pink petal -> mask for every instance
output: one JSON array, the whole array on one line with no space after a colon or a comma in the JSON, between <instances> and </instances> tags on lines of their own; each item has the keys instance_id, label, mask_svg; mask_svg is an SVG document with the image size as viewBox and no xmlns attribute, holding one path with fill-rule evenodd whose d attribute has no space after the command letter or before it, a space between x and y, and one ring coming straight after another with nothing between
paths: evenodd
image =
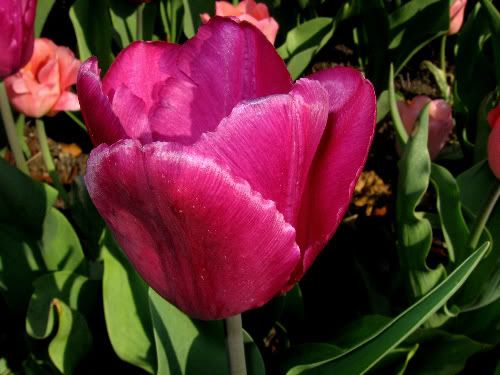
<instances>
[{"instance_id":1,"label":"pink petal","mask_svg":"<svg viewBox=\"0 0 500 375\"><path fill-rule=\"evenodd\" d=\"M219 319L262 305L275 295L287 282L301 255L295 242L295 231L277 210L273 202L265 200L242 180L236 178L213 161L173 144L158 142L142 147L137 140L124 140L110 147L102 145L94 150L89 158L86 182L93 201L115 234L117 240L144 279L159 293L191 316L202 319Z\"/></svg>"},{"instance_id":2,"label":"pink petal","mask_svg":"<svg viewBox=\"0 0 500 375\"><path fill-rule=\"evenodd\" d=\"M166 42L135 42L119 53L113 62L103 80L103 91L109 97L111 101L122 100L119 96L115 97L115 91L122 85L126 86L133 95L141 99L145 104L146 115L149 110L155 101L154 92L155 85L162 82L177 71L176 66L177 54L180 46Z\"/></svg>"},{"instance_id":3,"label":"pink petal","mask_svg":"<svg viewBox=\"0 0 500 375\"><path fill-rule=\"evenodd\" d=\"M357 71L350 68L338 67L313 74L309 78L320 81L329 94L330 104L330 111L327 128L315 156L311 169L299 216L300 222L297 228L297 242L304 255L303 270L297 270L297 278L308 268L333 234L344 216L350 201L354 187L366 161L374 133L375 126L376 98L372 85Z\"/></svg>"},{"instance_id":4,"label":"pink petal","mask_svg":"<svg viewBox=\"0 0 500 375\"><path fill-rule=\"evenodd\" d=\"M80 107L77 95L68 91L64 91L61 95L56 103L51 109L52 115L60 111L76 111L80 110Z\"/></svg>"},{"instance_id":5,"label":"pink petal","mask_svg":"<svg viewBox=\"0 0 500 375\"><path fill-rule=\"evenodd\" d=\"M237 22L228 18L214 17L207 24L200 27L196 36L181 47L178 58L179 75L170 84L175 84L177 93L167 98L161 96L169 102L165 105L160 102L151 115L152 128L159 129L171 120L169 113L175 113L178 129L184 129L183 133L190 134L192 139L187 139L185 143L194 143L203 132L214 130L223 118L229 115L236 104L240 102L274 94L287 93L291 88L291 80L285 65L272 46L262 34L249 25L243 23L238 26ZM177 114L183 114L184 118L179 118ZM160 114L154 112L160 110ZM166 137L161 140L170 139Z\"/></svg>"},{"instance_id":6,"label":"pink petal","mask_svg":"<svg viewBox=\"0 0 500 375\"><path fill-rule=\"evenodd\" d=\"M310 167L326 126L328 114L328 95L320 83L311 80L303 79L296 83L290 94L277 95L240 104L234 108L230 116L222 121L216 132L204 134L199 142L192 147L216 159L221 164L227 165L233 174L248 181L253 189L260 192L264 198L275 201L277 208L284 216L286 221L295 227L298 222L298 214Z\"/></svg>"},{"instance_id":7,"label":"pink petal","mask_svg":"<svg viewBox=\"0 0 500 375\"><path fill-rule=\"evenodd\" d=\"M66 90L76 83L77 79L78 71L81 65L81 61L75 58L75 56L69 48L65 47L57 47L56 52L59 67L60 77L60 82L61 90Z\"/></svg>"},{"instance_id":8,"label":"pink petal","mask_svg":"<svg viewBox=\"0 0 500 375\"><path fill-rule=\"evenodd\" d=\"M96 58L92 57L83 63L78 74L77 85L77 91L83 117L93 143L97 146L102 143L111 144L123 138L128 138L117 116L113 113L108 97L104 94L99 76L100 72Z\"/></svg>"},{"instance_id":9,"label":"pink petal","mask_svg":"<svg viewBox=\"0 0 500 375\"><path fill-rule=\"evenodd\" d=\"M270 17L262 19L257 19L250 15L245 14L239 17L240 20L249 22L262 32L271 43L274 44L277 33L279 28L279 24L277 23L275 19Z\"/></svg>"}]
</instances>

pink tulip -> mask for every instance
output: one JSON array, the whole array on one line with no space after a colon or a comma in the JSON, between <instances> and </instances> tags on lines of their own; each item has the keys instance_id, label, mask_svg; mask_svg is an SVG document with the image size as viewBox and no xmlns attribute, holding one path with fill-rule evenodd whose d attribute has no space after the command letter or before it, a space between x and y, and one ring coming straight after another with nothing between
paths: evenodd
<instances>
[{"instance_id":1,"label":"pink tulip","mask_svg":"<svg viewBox=\"0 0 500 375\"><path fill-rule=\"evenodd\" d=\"M458 33L463 23L464 17L464 13L467 1L468 0L454 0L450 8L450 27L447 35L452 35Z\"/></svg>"},{"instance_id":2,"label":"pink tulip","mask_svg":"<svg viewBox=\"0 0 500 375\"><path fill-rule=\"evenodd\" d=\"M36 7L36 0L0 0L0 80L16 72L28 62L33 52L34 26L34 22Z\"/></svg>"},{"instance_id":3,"label":"pink tulip","mask_svg":"<svg viewBox=\"0 0 500 375\"><path fill-rule=\"evenodd\" d=\"M425 105L430 102L429 117L428 149L430 154L431 159L435 159L448 140L453 129L454 123L452 116L452 110L449 104L445 101L441 99L433 100L425 96L418 96L409 101L397 101L398 108L401 118L406 130L409 134L412 132L418 116Z\"/></svg>"},{"instance_id":4,"label":"pink tulip","mask_svg":"<svg viewBox=\"0 0 500 375\"><path fill-rule=\"evenodd\" d=\"M91 198L113 232L116 239L143 278L161 295L191 316L202 319L219 319L261 306L280 292L288 290L305 272L333 234L347 209L356 181L363 168L374 131L376 101L372 86L357 70L341 67L324 71L293 83L284 63L264 35L247 23L215 16L208 24L201 26L195 37L181 46L164 42L135 42L119 54L102 81L96 58L87 59L80 70L77 86L83 116L95 147L89 158L85 178Z\"/></svg>"},{"instance_id":5,"label":"pink tulip","mask_svg":"<svg viewBox=\"0 0 500 375\"><path fill-rule=\"evenodd\" d=\"M487 154L488 152L488 161L491 169L496 177L500 180L500 102L496 107L489 112L487 118L488 122L492 128L492 130L489 136L488 141Z\"/></svg>"},{"instance_id":6,"label":"pink tulip","mask_svg":"<svg viewBox=\"0 0 500 375\"><path fill-rule=\"evenodd\" d=\"M244 0L235 6L226 1L216 1L215 4L217 16L231 17L235 17L242 21L247 21L259 29L273 45L278 31L279 26L275 19L270 16L267 5L260 3L256 3L255 0ZM205 13L200 16L203 23L207 23L211 16Z\"/></svg>"},{"instance_id":7,"label":"pink tulip","mask_svg":"<svg viewBox=\"0 0 500 375\"><path fill-rule=\"evenodd\" d=\"M60 111L74 111L79 110L78 96L70 91L72 85L76 83L77 76L81 63L68 48L57 46L50 39L41 38L35 40L34 52L28 64L17 73L7 78L5 82L9 98L15 109L28 116L38 118L47 114L53 115Z\"/></svg>"}]
</instances>

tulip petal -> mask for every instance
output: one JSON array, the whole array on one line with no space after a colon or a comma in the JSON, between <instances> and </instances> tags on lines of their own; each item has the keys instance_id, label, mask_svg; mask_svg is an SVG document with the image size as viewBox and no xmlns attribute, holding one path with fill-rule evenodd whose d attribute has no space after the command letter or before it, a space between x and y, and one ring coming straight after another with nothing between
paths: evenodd
<instances>
[{"instance_id":1,"label":"tulip petal","mask_svg":"<svg viewBox=\"0 0 500 375\"><path fill-rule=\"evenodd\" d=\"M203 132L214 130L223 118L229 115L236 104L240 102L274 94L287 93L292 87L291 79L284 63L274 48L259 31L249 24L238 22L229 18L213 17L208 23L200 27L196 36L184 44L179 52L178 61L179 74L175 78L164 83L164 89L172 93L168 96L162 95L157 105L152 111L150 120L159 140L177 140L178 134L171 138L168 131L161 132L164 126L175 121L181 134L186 134L183 144L193 144Z\"/></svg>"},{"instance_id":2,"label":"tulip petal","mask_svg":"<svg viewBox=\"0 0 500 375\"><path fill-rule=\"evenodd\" d=\"M178 51L181 46L165 42L144 42L140 41L133 43L121 52L118 55L113 62L103 80L103 91L109 97L111 101L121 100L118 94L115 98L115 92L119 87L123 85L127 87L133 95L139 98L144 102L146 114L156 100L154 96L154 89L157 84L162 82L177 72L176 64Z\"/></svg>"},{"instance_id":3,"label":"tulip petal","mask_svg":"<svg viewBox=\"0 0 500 375\"><path fill-rule=\"evenodd\" d=\"M351 68L339 67L312 74L309 78L320 81L329 94L330 102L330 111L327 128L315 157L311 170L299 217L301 223L296 227L297 233L297 242L304 253L303 270L298 270L297 278L310 266L327 241L331 238L342 219L348 207L354 187L366 161L371 143L374 135L376 104L376 99L372 85L357 71Z\"/></svg>"},{"instance_id":4,"label":"tulip petal","mask_svg":"<svg viewBox=\"0 0 500 375\"><path fill-rule=\"evenodd\" d=\"M83 63L78 74L77 85L78 97L80 104L83 117L93 143L96 146L102 143L111 144L123 138L128 138L118 118L113 112L108 98L103 92L99 74L99 70L96 57L92 57Z\"/></svg>"},{"instance_id":5,"label":"tulip petal","mask_svg":"<svg viewBox=\"0 0 500 375\"><path fill-rule=\"evenodd\" d=\"M142 147L137 140L123 140L110 147L101 145L92 152L88 162L86 181L92 199L114 233L117 240L144 279L159 293L191 316L203 319L219 319L262 305L279 292L300 260L300 252L295 242L295 230L286 223L272 201L265 200L244 181L236 178L212 160L199 155L187 148L170 143L156 142Z\"/></svg>"},{"instance_id":6,"label":"tulip petal","mask_svg":"<svg viewBox=\"0 0 500 375\"><path fill-rule=\"evenodd\" d=\"M77 95L73 93L68 91L64 91L60 96L56 104L52 107L51 112L55 114L60 111L79 111L80 107Z\"/></svg>"},{"instance_id":7,"label":"tulip petal","mask_svg":"<svg viewBox=\"0 0 500 375\"><path fill-rule=\"evenodd\" d=\"M310 167L326 126L328 114L328 95L319 82L303 79L296 83L290 94L277 95L242 103L235 107L230 116L222 121L214 133L205 133L193 147L201 152L214 158L221 164L227 165L234 175L247 180L253 189L260 192L265 199L273 200L287 222L294 226L298 223L298 214Z\"/></svg>"}]
</instances>

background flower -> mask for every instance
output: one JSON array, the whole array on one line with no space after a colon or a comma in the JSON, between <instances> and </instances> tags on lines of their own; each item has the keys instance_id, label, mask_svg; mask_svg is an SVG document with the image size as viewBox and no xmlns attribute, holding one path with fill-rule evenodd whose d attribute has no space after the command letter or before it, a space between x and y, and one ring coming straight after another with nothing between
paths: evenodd
<instances>
[{"instance_id":1,"label":"background flower","mask_svg":"<svg viewBox=\"0 0 500 375\"><path fill-rule=\"evenodd\" d=\"M28 116L38 118L47 114L53 115L60 111L71 111L80 110L77 96L69 90L75 84L79 68L81 63L68 48L58 46L47 38L36 39L33 54L29 63L14 75L7 78L5 82L9 99L15 108Z\"/></svg>"},{"instance_id":2,"label":"background flower","mask_svg":"<svg viewBox=\"0 0 500 375\"><path fill-rule=\"evenodd\" d=\"M464 14L467 0L454 0L450 8L450 27L448 35L457 34L460 29L463 23L464 18Z\"/></svg>"},{"instance_id":3,"label":"background flower","mask_svg":"<svg viewBox=\"0 0 500 375\"><path fill-rule=\"evenodd\" d=\"M258 28L273 45L278 31L279 26L275 19L270 16L267 5L263 3L257 3L253 0L243 0L236 6L226 1L216 1L216 16L235 17L241 20L249 22ZM202 22L207 23L211 16L205 13L201 15Z\"/></svg>"},{"instance_id":4,"label":"background flower","mask_svg":"<svg viewBox=\"0 0 500 375\"><path fill-rule=\"evenodd\" d=\"M497 106L488 113L487 119L492 129L488 139L487 154L488 152L488 161L491 169L496 177L500 180L500 102Z\"/></svg>"},{"instance_id":5,"label":"background flower","mask_svg":"<svg viewBox=\"0 0 500 375\"><path fill-rule=\"evenodd\" d=\"M428 147L431 159L435 159L448 140L454 125L451 106L445 101L441 99L433 100L425 96L417 96L409 101L398 101L397 103L401 118L408 134L412 132L418 116L425 104L430 102L429 115L429 124Z\"/></svg>"},{"instance_id":6,"label":"background flower","mask_svg":"<svg viewBox=\"0 0 500 375\"><path fill-rule=\"evenodd\" d=\"M290 289L309 267L337 228L346 210L357 179L362 170L373 135L375 118L375 98L372 86L353 68L338 68L320 72L293 84L283 62L264 36L252 26L229 19L216 17L200 29L194 38L182 46L166 43L134 43L119 55L101 83L96 59L90 59L81 67L77 87L84 118L96 148L89 158L86 179L90 195L99 211L113 231L117 240L144 279L159 293L191 316L203 319L220 319L262 305L278 293Z\"/></svg>"},{"instance_id":7,"label":"background flower","mask_svg":"<svg viewBox=\"0 0 500 375\"><path fill-rule=\"evenodd\" d=\"M34 34L33 32L36 7L36 0L0 0L0 80L16 72L27 63L30 58L33 51L33 44Z\"/></svg>"}]
</instances>

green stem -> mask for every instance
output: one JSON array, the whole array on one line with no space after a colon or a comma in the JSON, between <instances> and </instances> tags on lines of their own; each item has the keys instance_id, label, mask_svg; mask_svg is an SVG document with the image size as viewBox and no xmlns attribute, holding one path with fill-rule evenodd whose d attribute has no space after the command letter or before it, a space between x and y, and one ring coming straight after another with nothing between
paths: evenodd
<instances>
[{"instance_id":1,"label":"green stem","mask_svg":"<svg viewBox=\"0 0 500 375\"><path fill-rule=\"evenodd\" d=\"M408 139L408 135L401 119L397 106L395 90L394 83L394 68L392 62L390 66L389 80L388 87L389 87L389 91L390 111L394 127L396 131L396 135L399 143L402 146L406 145Z\"/></svg>"},{"instance_id":2,"label":"green stem","mask_svg":"<svg viewBox=\"0 0 500 375\"><path fill-rule=\"evenodd\" d=\"M65 190L60 180L53 161L52 156L50 152L47 138L44 123L42 119L36 119L36 130L37 136L40 146L41 153L46 167L54 185L58 191L61 197L66 204L68 201L67 193Z\"/></svg>"},{"instance_id":3,"label":"green stem","mask_svg":"<svg viewBox=\"0 0 500 375\"><path fill-rule=\"evenodd\" d=\"M246 375L247 373L246 368L242 324L241 315L239 314L225 319L226 335L226 340L229 363L230 373L232 375Z\"/></svg>"},{"instance_id":4,"label":"green stem","mask_svg":"<svg viewBox=\"0 0 500 375\"><path fill-rule=\"evenodd\" d=\"M441 39L440 54L440 66L446 78L446 48L447 34L443 35Z\"/></svg>"},{"instance_id":5,"label":"green stem","mask_svg":"<svg viewBox=\"0 0 500 375\"><path fill-rule=\"evenodd\" d=\"M29 172L27 164L23 154L21 144L17 134L16 128L8 98L4 83L0 81L0 109L4 125L10 148L14 157L17 168L29 176Z\"/></svg>"},{"instance_id":6,"label":"green stem","mask_svg":"<svg viewBox=\"0 0 500 375\"><path fill-rule=\"evenodd\" d=\"M69 111L65 111L66 115L72 119L80 128L86 132L87 132L87 129L84 123L73 113Z\"/></svg>"},{"instance_id":7,"label":"green stem","mask_svg":"<svg viewBox=\"0 0 500 375\"><path fill-rule=\"evenodd\" d=\"M143 12L145 4L141 4L137 7L136 16L136 40L142 40L143 38Z\"/></svg>"},{"instance_id":8,"label":"green stem","mask_svg":"<svg viewBox=\"0 0 500 375\"><path fill-rule=\"evenodd\" d=\"M474 250L477 248L479 240L487 222L500 196L500 181L496 181L496 183L493 187L488 197L483 206L479 212L473 225L473 228L470 234L468 242L468 248Z\"/></svg>"}]
</instances>

